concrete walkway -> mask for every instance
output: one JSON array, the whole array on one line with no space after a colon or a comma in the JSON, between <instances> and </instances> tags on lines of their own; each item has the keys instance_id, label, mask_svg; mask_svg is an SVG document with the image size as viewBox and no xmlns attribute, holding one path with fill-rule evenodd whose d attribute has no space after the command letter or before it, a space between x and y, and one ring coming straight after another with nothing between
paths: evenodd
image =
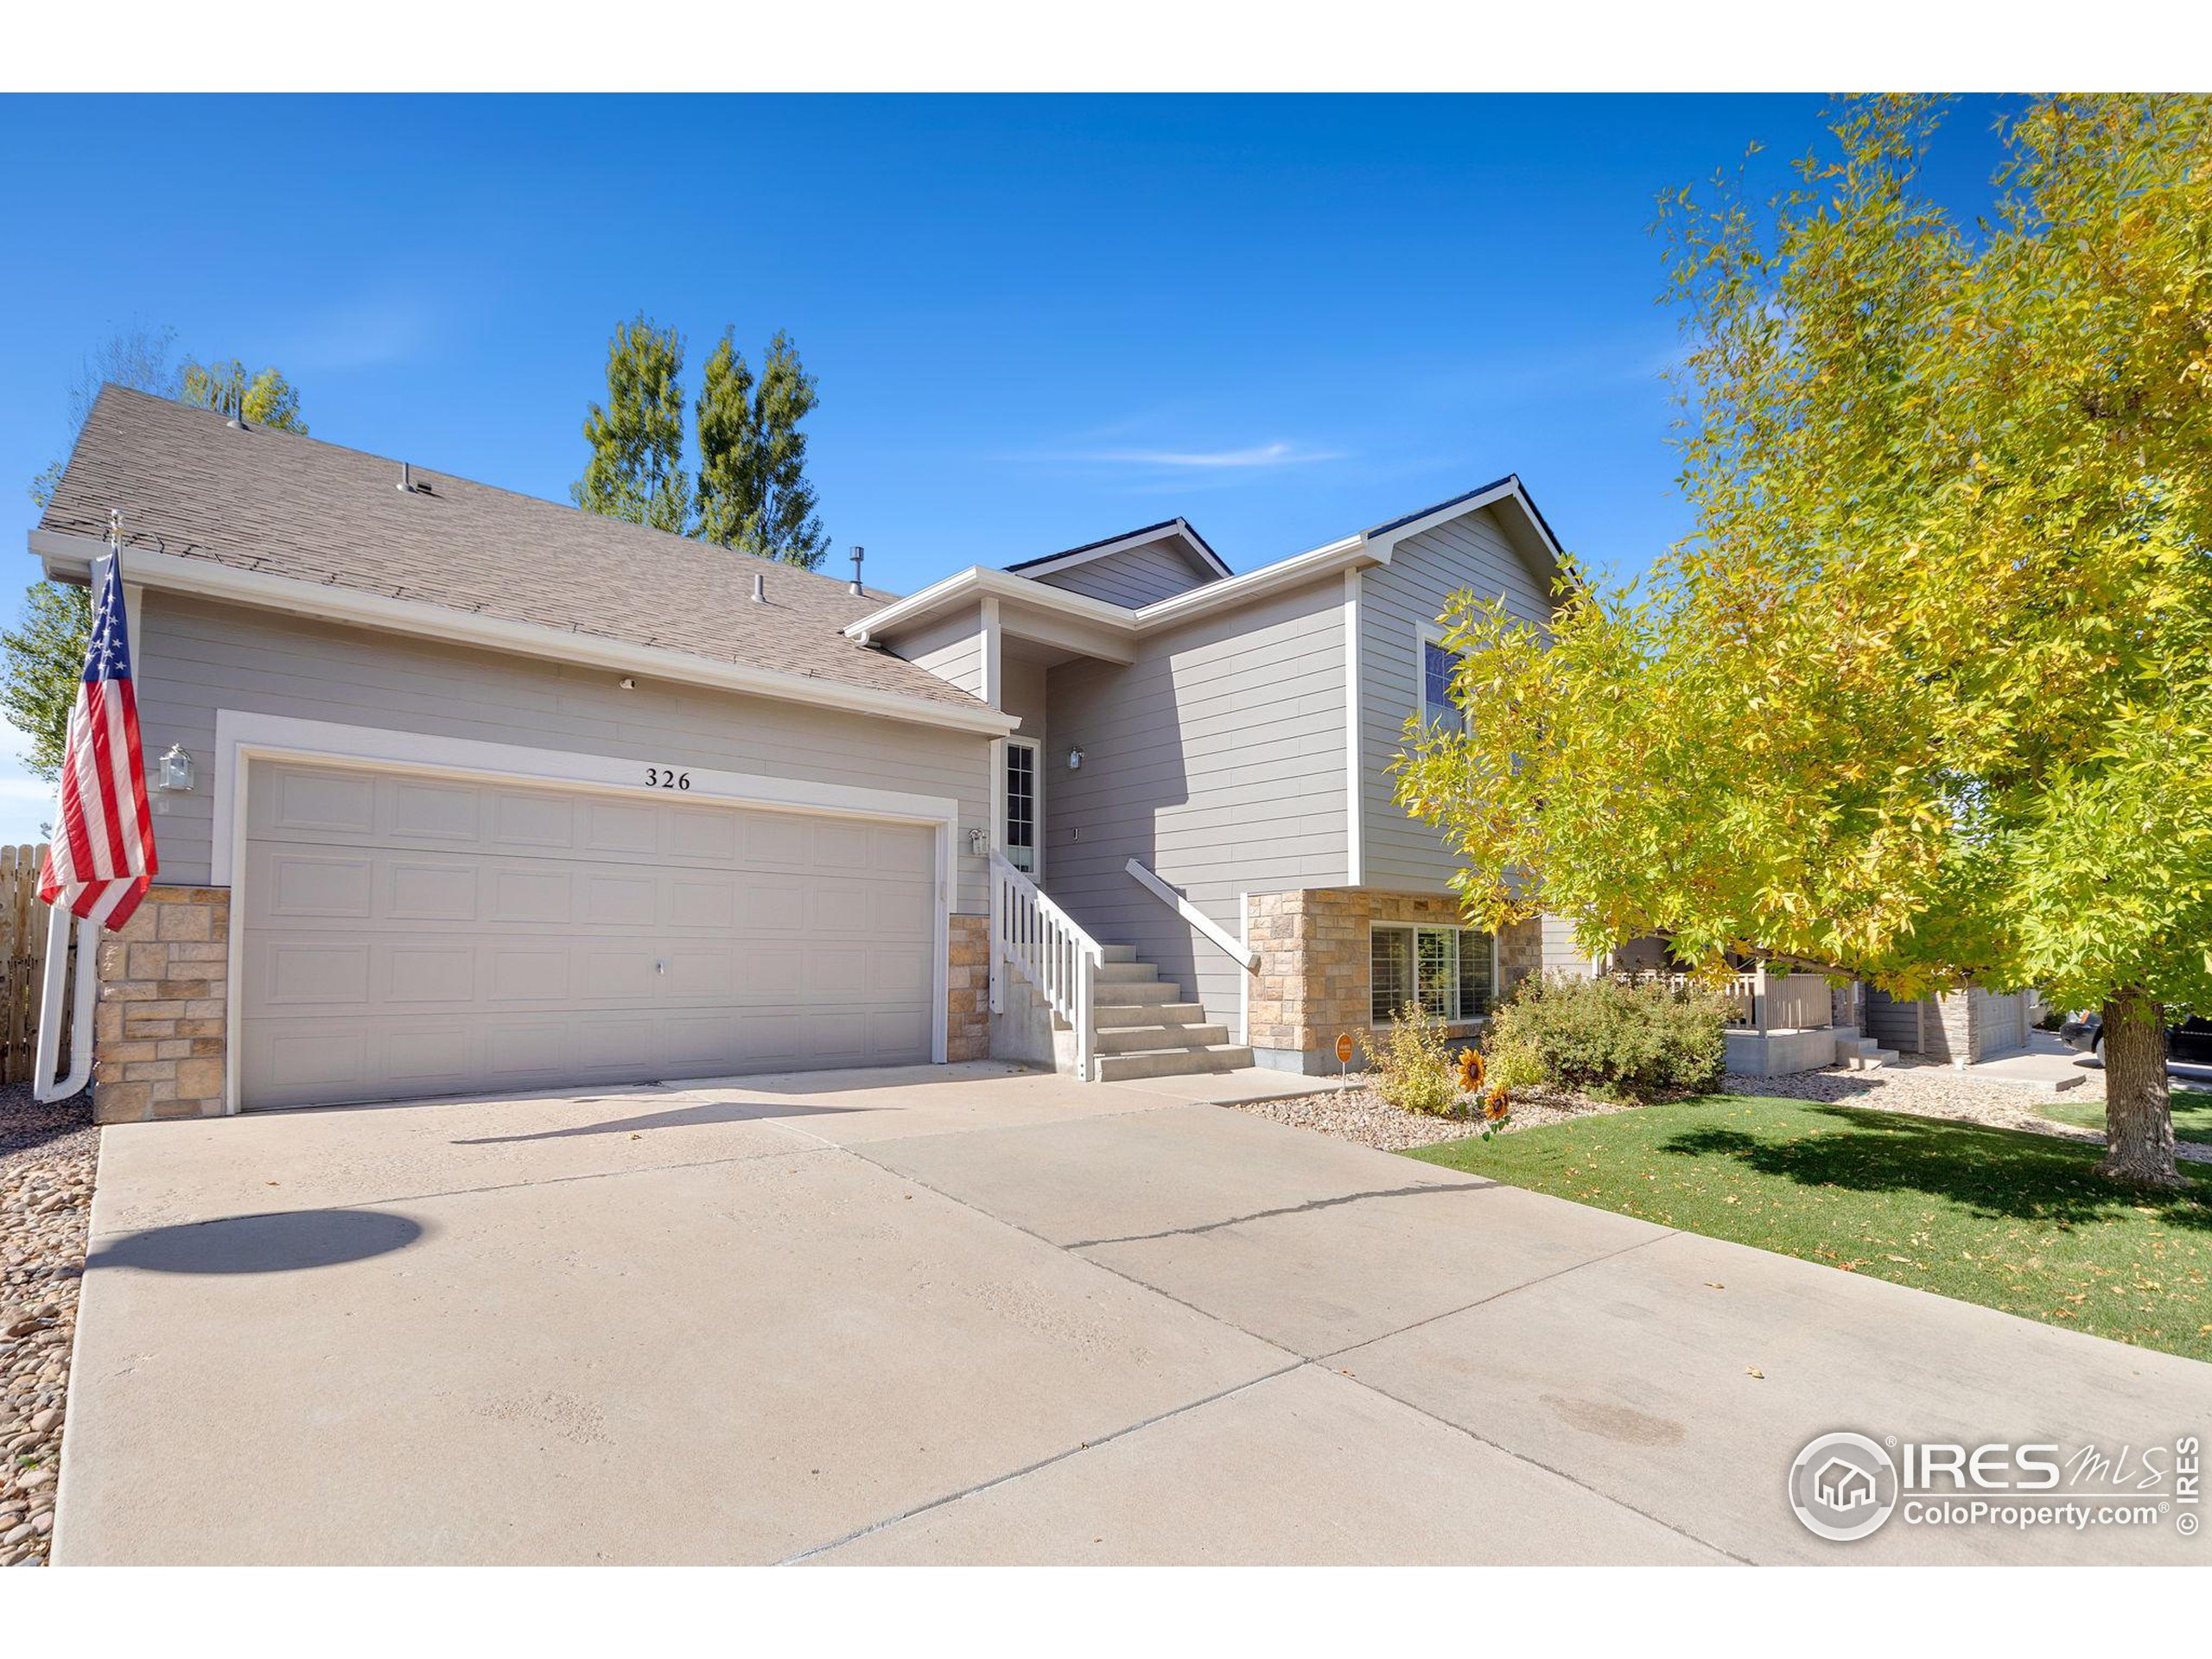
<instances>
[{"instance_id":1,"label":"concrete walkway","mask_svg":"<svg viewBox=\"0 0 2212 1659\"><path fill-rule=\"evenodd\" d=\"M1093 1086L981 1065L134 1125L106 1130L63 1463L56 1556L62 1562L1620 1562L2212 1560L2172 1530L2063 1534L1888 1527L1859 1545L1826 1544L1799 1527L1783 1496L1789 1461L1812 1436L1840 1427L1924 1440L2036 1439L2134 1446L2212 1427L2212 1369L1481 1181L1136 1085Z\"/></svg>"}]
</instances>

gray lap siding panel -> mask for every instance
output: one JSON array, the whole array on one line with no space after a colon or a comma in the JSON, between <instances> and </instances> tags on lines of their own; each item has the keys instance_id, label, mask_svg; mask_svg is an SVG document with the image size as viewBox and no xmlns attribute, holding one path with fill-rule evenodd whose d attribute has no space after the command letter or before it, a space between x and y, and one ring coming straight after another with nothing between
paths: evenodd
<instances>
[{"instance_id":1,"label":"gray lap siding panel","mask_svg":"<svg viewBox=\"0 0 2212 1659\"><path fill-rule=\"evenodd\" d=\"M1131 608L1138 608L1201 585L1208 580L1175 545L1156 543L1142 546L1033 578L1040 583Z\"/></svg>"},{"instance_id":2,"label":"gray lap siding panel","mask_svg":"<svg viewBox=\"0 0 2212 1659\"><path fill-rule=\"evenodd\" d=\"M1211 1020L1235 1027L1240 1016L1243 969L1125 872L1129 857L1147 865L1233 936L1241 929L1241 893L1342 884L1346 855L1344 631L1342 578L1335 578L1144 642L1135 664L1071 663L1052 671L1048 723L1053 737L1046 791L1047 891L1103 942L1128 944L1205 1006ZM1065 749L1083 749L1083 767L1067 771Z\"/></svg>"},{"instance_id":3,"label":"gray lap siding panel","mask_svg":"<svg viewBox=\"0 0 2212 1659\"><path fill-rule=\"evenodd\" d=\"M1446 524L1396 546L1389 565L1369 568L1361 574L1363 871L1365 886L1389 891L1443 892L1459 862L1444 847L1438 830L1412 819L1393 801L1390 763L1403 746L1405 721L1418 709L1421 668L1418 639L1421 626L1434 623L1454 592L1466 588L1482 599L1503 595L1511 613L1539 624L1548 621L1551 607L1542 587L1487 510Z\"/></svg>"},{"instance_id":4,"label":"gray lap siding panel","mask_svg":"<svg viewBox=\"0 0 2212 1659\"><path fill-rule=\"evenodd\" d=\"M213 799L231 781L216 774L216 712L224 709L538 748L946 797L959 801L962 830L988 823L989 741L984 737L684 685L677 668L667 681L640 678L635 691L620 690L615 673L149 593L142 606L137 677L143 741L149 758L180 742L195 758L200 779L192 794L153 793L162 880L189 885L210 880ZM964 836L957 842L955 911L980 914L988 905L982 861L966 856Z\"/></svg>"}]
</instances>

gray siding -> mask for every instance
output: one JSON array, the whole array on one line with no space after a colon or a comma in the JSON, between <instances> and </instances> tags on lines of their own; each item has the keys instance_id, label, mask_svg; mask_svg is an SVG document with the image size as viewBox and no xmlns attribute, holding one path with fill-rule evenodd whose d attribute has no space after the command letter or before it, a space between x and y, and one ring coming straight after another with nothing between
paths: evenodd
<instances>
[{"instance_id":1,"label":"gray siding","mask_svg":"<svg viewBox=\"0 0 2212 1659\"><path fill-rule=\"evenodd\" d=\"M1002 657L999 707L1006 713L1016 715L1022 721L1014 735L1043 741L1046 735L1047 690L1046 670L1039 664L1007 655Z\"/></svg>"},{"instance_id":2,"label":"gray siding","mask_svg":"<svg viewBox=\"0 0 2212 1659\"><path fill-rule=\"evenodd\" d=\"M1900 1001L1870 985L1865 992L1866 1034L1875 1038L1880 1045L1903 1053L1919 1053L1921 1046L1921 1027L1922 1001Z\"/></svg>"},{"instance_id":3,"label":"gray siding","mask_svg":"<svg viewBox=\"0 0 2212 1659\"><path fill-rule=\"evenodd\" d=\"M624 692L614 673L149 593L143 602L137 680L144 745L151 756L180 741L195 757L201 781L191 795L154 794L155 825L162 878L188 884L209 880L213 799L231 781L215 775L215 712L223 708L445 736L953 797L960 802L963 827L988 823L989 739L648 679ZM957 910L976 914L988 907L983 861L968 856L958 842Z\"/></svg>"},{"instance_id":4,"label":"gray siding","mask_svg":"<svg viewBox=\"0 0 2212 1659\"><path fill-rule=\"evenodd\" d=\"M1540 918L1542 969L1548 974L1587 978L1592 972L1590 957L1577 945L1572 921L1548 912Z\"/></svg>"},{"instance_id":5,"label":"gray siding","mask_svg":"<svg viewBox=\"0 0 2212 1659\"><path fill-rule=\"evenodd\" d=\"M1341 578L1334 579L1147 640L1129 666L1079 660L1051 671L1049 708L1052 741L1045 778L1046 888L1103 942L1127 944L1205 1003L1211 1018L1234 1027L1239 1018L1242 969L1125 873L1129 857L1147 864L1233 935L1241 930L1241 893L1340 884L1345 875L1344 671ZM1071 745L1084 751L1081 770L1067 771L1064 752Z\"/></svg>"},{"instance_id":6,"label":"gray siding","mask_svg":"<svg viewBox=\"0 0 2212 1659\"><path fill-rule=\"evenodd\" d=\"M1390 565L1367 569L1361 575L1361 634L1363 881L1369 887L1395 891L1443 891L1457 861L1444 849L1436 830L1411 820L1391 798L1390 763L1402 747L1404 722L1419 709L1419 627L1437 619L1452 593L1465 588L1479 596L1503 594L1513 613L1540 623L1549 619L1549 601L1536 576L1513 550L1490 512L1486 510L1451 522L1396 547Z\"/></svg>"},{"instance_id":7,"label":"gray siding","mask_svg":"<svg viewBox=\"0 0 2212 1659\"><path fill-rule=\"evenodd\" d=\"M1134 609L1202 585L1211 575L1198 569L1177 542L1159 542L1143 545L1033 579L1043 584Z\"/></svg>"},{"instance_id":8,"label":"gray siding","mask_svg":"<svg viewBox=\"0 0 2212 1659\"><path fill-rule=\"evenodd\" d=\"M980 610L973 608L935 623L901 640L895 653L979 698L984 695L985 664Z\"/></svg>"}]
</instances>

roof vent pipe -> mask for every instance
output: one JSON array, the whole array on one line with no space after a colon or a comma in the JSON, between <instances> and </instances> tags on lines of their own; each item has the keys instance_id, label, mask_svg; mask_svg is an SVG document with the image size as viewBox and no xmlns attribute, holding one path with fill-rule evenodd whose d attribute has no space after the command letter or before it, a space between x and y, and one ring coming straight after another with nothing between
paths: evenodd
<instances>
[{"instance_id":1,"label":"roof vent pipe","mask_svg":"<svg viewBox=\"0 0 2212 1659\"><path fill-rule=\"evenodd\" d=\"M849 587L850 593L855 596L864 596L865 591L861 576L862 563L865 555L865 547L855 544L850 550L850 556L853 567L853 575Z\"/></svg>"},{"instance_id":2,"label":"roof vent pipe","mask_svg":"<svg viewBox=\"0 0 2212 1659\"><path fill-rule=\"evenodd\" d=\"M765 571L755 571L753 588L752 597L754 602L766 602L765 581Z\"/></svg>"}]
</instances>

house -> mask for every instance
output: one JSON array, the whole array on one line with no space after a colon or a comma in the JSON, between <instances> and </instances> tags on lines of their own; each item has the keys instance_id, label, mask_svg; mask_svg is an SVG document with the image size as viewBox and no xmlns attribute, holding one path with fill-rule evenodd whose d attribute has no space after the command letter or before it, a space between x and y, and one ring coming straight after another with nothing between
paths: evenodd
<instances>
[{"instance_id":1,"label":"house","mask_svg":"<svg viewBox=\"0 0 2212 1659\"><path fill-rule=\"evenodd\" d=\"M1855 1069L1877 1068L1904 1053L1963 1067L2025 1049L2040 1012L2034 991L1993 993L1978 985L1913 1000L1894 998L1872 984L1745 961L1721 990L1731 1004L1726 1062L1729 1071L1756 1077L1783 1076L1840 1063ZM1599 965L1624 981L1685 984L1690 976L1661 938L1631 939Z\"/></svg>"},{"instance_id":2,"label":"house","mask_svg":"<svg viewBox=\"0 0 2212 1659\"><path fill-rule=\"evenodd\" d=\"M1439 838L1394 805L1388 769L1408 717L1458 720L1434 619L1455 589L1501 594L1521 615L1544 619L1561 552L1517 477L1237 575L1179 518L1000 569L972 565L904 598L111 386L100 396L31 547L50 576L82 582L118 511L161 873L149 903L99 953L98 1111L106 1120L489 1090L1004 1055L1106 1079L1249 1065L1333 1072L1336 1046L1415 999L1468 1033L1517 979L1548 967L1588 971L1563 923L1535 921L1496 938L1460 925Z\"/></svg>"},{"instance_id":3,"label":"house","mask_svg":"<svg viewBox=\"0 0 2212 1659\"><path fill-rule=\"evenodd\" d=\"M1841 1456L1834 1456L1816 1472L1815 1478L1815 1497L1832 1510L1843 1515L1874 1504L1878 1500L1877 1483L1872 1474Z\"/></svg>"}]
</instances>

